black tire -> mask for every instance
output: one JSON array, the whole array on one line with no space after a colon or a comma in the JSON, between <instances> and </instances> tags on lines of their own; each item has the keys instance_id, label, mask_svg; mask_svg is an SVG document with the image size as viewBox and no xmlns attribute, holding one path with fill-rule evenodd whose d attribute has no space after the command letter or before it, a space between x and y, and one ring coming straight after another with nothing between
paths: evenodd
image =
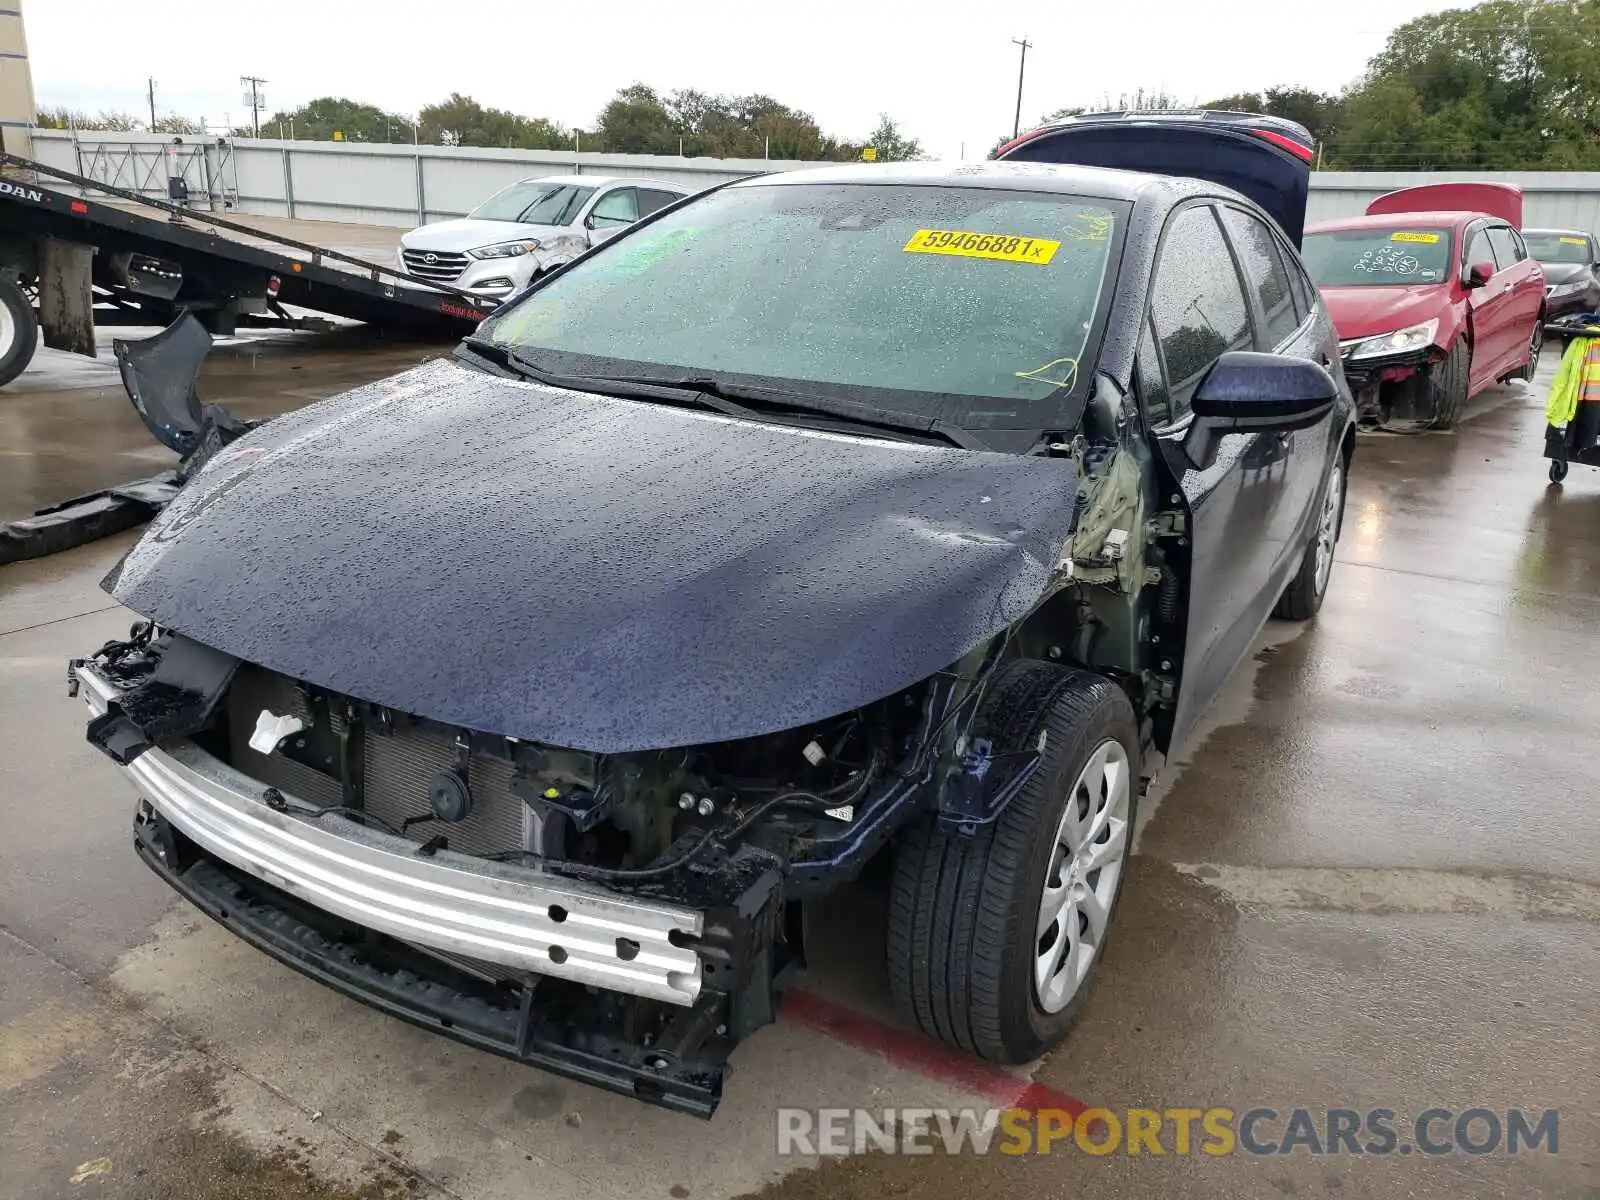
<instances>
[{"instance_id":1,"label":"black tire","mask_svg":"<svg viewBox=\"0 0 1600 1200\"><path fill-rule=\"evenodd\" d=\"M21 374L31 361L37 347L38 329L36 314L27 296L13 280L0 277L0 306L5 310L0 320L0 386L4 386Z\"/></svg>"},{"instance_id":2,"label":"black tire","mask_svg":"<svg viewBox=\"0 0 1600 1200\"><path fill-rule=\"evenodd\" d=\"M1341 530L1346 487L1345 462L1342 454L1336 458L1325 488L1311 542L1307 546L1295 577L1279 598L1273 610L1273 616L1280 619L1301 621L1311 619L1320 610L1331 576L1332 564L1331 555ZM1332 519L1332 545L1328 546L1329 561L1326 572L1320 572L1318 552L1325 530L1325 523ZM1337 495L1330 495L1337 488Z\"/></svg>"},{"instance_id":3,"label":"black tire","mask_svg":"<svg viewBox=\"0 0 1600 1200\"><path fill-rule=\"evenodd\" d=\"M1544 314L1541 312L1530 339L1530 353L1528 361L1523 367L1513 374L1513 378L1532 383L1537 372L1544 343Z\"/></svg>"},{"instance_id":4,"label":"black tire","mask_svg":"<svg viewBox=\"0 0 1600 1200\"><path fill-rule=\"evenodd\" d=\"M1448 351L1444 360L1435 366L1429 378L1429 396L1433 415L1425 422L1428 429L1447 430L1455 428L1467 400L1470 381L1470 351L1464 339L1459 337Z\"/></svg>"},{"instance_id":5,"label":"black tire","mask_svg":"<svg viewBox=\"0 0 1600 1200\"><path fill-rule=\"evenodd\" d=\"M1017 1063L1033 1060L1063 1039L1082 1010L1101 959L1126 874L1140 784L1138 725L1130 702L1118 686L1104 677L1048 663L1020 660L1003 666L991 685L974 725L974 736L991 738L996 754L1031 749L1046 735L1043 763L994 824L967 838L941 827L930 814L903 831L896 856L888 934L888 962L891 991L900 1011L928 1035L996 1062ZM1126 753L1128 809L1106 925L1084 979L1059 1011L1047 1012L1039 1003L1034 977L1040 905L1048 874L1057 871L1056 836L1073 786L1091 758L1109 739ZM1098 870L1082 877L1094 888ZM1071 799L1094 804L1084 791Z\"/></svg>"},{"instance_id":6,"label":"black tire","mask_svg":"<svg viewBox=\"0 0 1600 1200\"><path fill-rule=\"evenodd\" d=\"M1568 473L1568 463L1560 460L1552 460L1548 472L1548 477L1551 484L1562 484Z\"/></svg>"}]
</instances>

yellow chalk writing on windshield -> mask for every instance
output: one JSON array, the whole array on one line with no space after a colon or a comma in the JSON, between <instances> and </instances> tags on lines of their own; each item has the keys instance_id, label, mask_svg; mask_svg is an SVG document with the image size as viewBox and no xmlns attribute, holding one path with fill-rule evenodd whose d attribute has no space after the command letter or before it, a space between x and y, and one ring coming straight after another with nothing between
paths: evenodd
<instances>
[{"instance_id":1,"label":"yellow chalk writing on windshield","mask_svg":"<svg viewBox=\"0 0 1600 1200\"><path fill-rule=\"evenodd\" d=\"M1065 357L1053 360L1032 370L1015 372L1017 378L1046 383L1058 387L1071 387L1075 381L1079 363L1075 358Z\"/></svg>"},{"instance_id":2,"label":"yellow chalk writing on windshield","mask_svg":"<svg viewBox=\"0 0 1600 1200\"><path fill-rule=\"evenodd\" d=\"M1440 240L1440 234L1436 232L1419 232L1397 231L1390 235L1390 241L1423 244L1437 244Z\"/></svg>"}]
</instances>

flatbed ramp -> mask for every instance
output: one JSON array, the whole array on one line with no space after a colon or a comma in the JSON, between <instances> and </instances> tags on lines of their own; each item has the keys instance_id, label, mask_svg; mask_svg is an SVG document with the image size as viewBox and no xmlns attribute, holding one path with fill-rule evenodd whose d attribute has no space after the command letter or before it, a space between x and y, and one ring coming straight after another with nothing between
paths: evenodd
<instances>
[{"instance_id":1,"label":"flatbed ramp","mask_svg":"<svg viewBox=\"0 0 1600 1200\"><path fill-rule=\"evenodd\" d=\"M492 311L492 305L469 293L417 279L394 268L235 221L216 213L163 202L10 154L0 154L0 165L11 173L0 181L0 268L39 291L39 317L48 347L92 353L92 332L80 328L82 321L60 320L64 298L44 295L66 260L88 256L96 324L168 325L181 309L193 312L212 333L230 333L236 324L288 319L285 306L386 327L450 337L462 336ZM58 247L78 248L76 257ZM41 177L69 186L49 186Z\"/></svg>"}]
</instances>

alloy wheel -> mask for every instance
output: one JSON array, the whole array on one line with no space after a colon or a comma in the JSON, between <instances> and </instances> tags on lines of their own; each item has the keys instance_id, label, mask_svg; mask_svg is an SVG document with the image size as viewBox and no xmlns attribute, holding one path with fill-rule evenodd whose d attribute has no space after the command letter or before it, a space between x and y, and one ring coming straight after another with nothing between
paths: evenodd
<instances>
[{"instance_id":1,"label":"alloy wheel","mask_svg":"<svg viewBox=\"0 0 1600 1200\"><path fill-rule=\"evenodd\" d=\"M1332 467L1316 535L1315 558L1315 581L1316 592L1319 597L1326 589L1334 559L1343 489L1343 477L1342 464L1336 461Z\"/></svg>"},{"instance_id":2,"label":"alloy wheel","mask_svg":"<svg viewBox=\"0 0 1600 1200\"><path fill-rule=\"evenodd\" d=\"M1073 785L1052 845L1051 860L1039 903L1033 983L1038 1004L1048 1014L1063 1010L1085 982L1105 937L1131 837L1129 821L1132 780L1127 752L1117 740L1106 738L1095 747Z\"/></svg>"}]
</instances>

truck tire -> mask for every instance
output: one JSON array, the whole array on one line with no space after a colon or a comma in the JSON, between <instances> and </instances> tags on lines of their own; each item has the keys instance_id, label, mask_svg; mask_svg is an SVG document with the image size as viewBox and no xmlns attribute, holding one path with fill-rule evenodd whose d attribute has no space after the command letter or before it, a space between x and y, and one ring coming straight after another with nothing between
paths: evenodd
<instances>
[{"instance_id":1,"label":"truck tire","mask_svg":"<svg viewBox=\"0 0 1600 1200\"><path fill-rule=\"evenodd\" d=\"M1464 338L1458 338L1450 347L1444 360L1436 366L1429 378L1429 397L1432 407L1432 415L1426 422L1427 429L1448 430L1455 428L1467 400L1470 382L1470 351Z\"/></svg>"},{"instance_id":2,"label":"truck tire","mask_svg":"<svg viewBox=\"0 0 1600 1200\"><path fill-rule=\"evenodd\" d=\"M38 338L37 318L30 300L14 280L0 277L0 387L11 382L28 366L36 350Z\"/></svg>"},{"instance_id":3,"label":"truck tire","mask_svg":"<svg viewBox=\"0 0 1600 1200\"><path fill-rule=\"evenodd\" d=\"M1320 610L1331 574L1334 552L1342 523L1345 479L1343 454L1335 457L1325 489L1312 539L1305 551L1296 574L1275 605L1272 616L1288 620L1308 620Z\"/></svg>"},{"instance_id":4,"label":"truck tire","mask_svg":"<svg viewBox=\"0 0 1600 1200\"><path fill-rule=\"evenodd\" d=\"M995 755L1032 751L1043 740L1043 761L994 823L968 836L941 826L931 813L903 831L896 855L887 946L891 991L900 1010L929 1036L1003 1064L1032 1060L1063 1040L1084 1006L1124 881L1140 786L1140 741L1134 710L1119 686L1102 676L1039 661L1017 661L999 667L974 723L973 736L991 739Z\"/></svg>"}]
</instances>

